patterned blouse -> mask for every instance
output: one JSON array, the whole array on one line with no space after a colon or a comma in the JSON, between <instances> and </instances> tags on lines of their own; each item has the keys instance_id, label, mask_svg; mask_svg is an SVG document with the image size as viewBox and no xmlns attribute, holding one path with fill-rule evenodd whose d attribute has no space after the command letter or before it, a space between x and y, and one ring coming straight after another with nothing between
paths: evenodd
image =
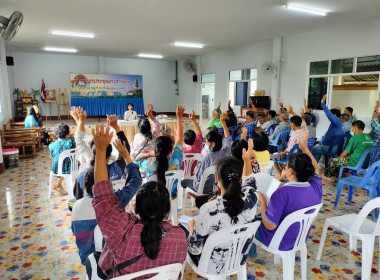
<instances>
[{"instance_id":1,"label":"patterned blouse","mask_svg":"<svg viewBox=\"0 0 380 280\"><path fill-rule=\"evenodd\" d=\"M233 219L225 212L226 202L220 195L217 199L205 204L200 208L199 213L196 217L195 227L193 233L188 236L188 252L196 256L202 254L203 247L208 237L215 232L229 227L235 225L240 225L253 222L255 219L257 207L257 199L255 179L253 174L242 178L242 188L244 204L243 211L238 216ZM208 268L208 272L213 273L219 273L223 271L225 263L225 260L228 256L228 249L223 247L214 250L209 261ZM248 253L247 249L241 263L245 263Z\"/></svg>"},{"instance_id":2,"label":"patterned blouse","mask_svg":"<svg viewBox=\"0 0 380 280\"><path fill-rule=\"evenodd\" d=\"M155 141L158 136L159 136L160 130L160 123L156 120L155 120L150 124L153 126L152 139L146 139L141 133L137 133L134 137L134 140L131 146L131 157L134 161L138 154L143 153L147 153L150 151L155 149L155 145L156 145Z\"/></svg>"},{"instance_id":3,"label":"patterned blouse","mask_svg":"<svg viewBox=\"0 0 380 280\"><path fill-rule=\"evenodd\" d=\"M60 139L56 141L49 145L49 149L52 157L53 157L53 163L52 161L51 171L55 174L59 173L58 172L58 165L59 157L60 153L61 153L66 150L73 149L77 146L76 145L74 138L68 138L66 139ZM69 158L65 158L63 162L62 173L65 174L70 174L71 170L71 162Z\"/></svg>"}]
</instances>

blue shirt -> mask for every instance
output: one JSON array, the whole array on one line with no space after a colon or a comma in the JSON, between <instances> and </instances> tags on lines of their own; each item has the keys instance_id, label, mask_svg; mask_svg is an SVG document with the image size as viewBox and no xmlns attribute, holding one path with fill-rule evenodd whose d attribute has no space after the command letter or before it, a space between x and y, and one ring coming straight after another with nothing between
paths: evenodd
<instances>
[{"instance_id":1,"label":"blue shirt","mask_svg":"<svg viewBox=\"0 0 380 280\"><path fill-rule=\"evenodd\" d=\"M325 103L321 103L321 105L327 117L331 123L324 137L322 138L321 145L330 145L334 137L339 136L344 136L344 133L342 127L342 120L333 114L331 112L328 108Z\"/></svg>"},{"instance_id":2,"label":"blue shirt","mask_svg":"<svg viewBox=\"0 0 380 280\"><path fill-rule=\"evenodd\" d=\"M31 128L33 126L37 128L38 126L39 128L39 124L36 120L33 115L29 115L25 120L25 128Z\"/></svg>"}]
</instances>

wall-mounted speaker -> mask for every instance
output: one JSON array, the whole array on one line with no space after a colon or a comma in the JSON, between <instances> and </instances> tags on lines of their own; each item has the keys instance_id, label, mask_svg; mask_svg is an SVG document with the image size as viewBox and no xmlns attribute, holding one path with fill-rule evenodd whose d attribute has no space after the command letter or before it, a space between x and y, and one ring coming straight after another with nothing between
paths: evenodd
<instances>
[{"instance_id":1,"label":"wall-mounted speaker","mask_svg":"<svg viewBox=\"0 0 380 280\"><path fill-rule=\"evenodd\" d=\"M193 82L198 82L198 76L197 75L193 75Z\"/></svg>"},{"instance_id":2,"label":"wall-mounted speaker","mask_svg":"<svg viewBox=\"0 0 380 280\"><path fill-rule=\"evenodd\" d=\"M14 66L14 61L13 57L9 56L6 56L6 62L7 66Z\"/></svg>"}]
</instances>

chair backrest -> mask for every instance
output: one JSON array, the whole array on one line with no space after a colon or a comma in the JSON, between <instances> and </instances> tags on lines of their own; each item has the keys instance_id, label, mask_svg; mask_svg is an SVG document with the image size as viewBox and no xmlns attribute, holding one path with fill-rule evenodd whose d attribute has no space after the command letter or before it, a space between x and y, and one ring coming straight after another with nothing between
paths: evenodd
<instances>
[{"instance_id":1,"label":"chair backrest","mask_svg":"<svg viewBox=\"0 0 380 280\"><path fill-rule=\"evenodd\" d=\"M369 182L373 180L374 184L375 184L374 187L375 189L379 183L380 177L380 161L376 161L378 162L373 163L367 170L362 181L362 186L364 186L368 185Z\"/></svg>"},{"instance_id":2,"label":"chair backrest","mask_svg":"<svg viewBox=\"0 0 380 280\"><path fill-rule=\"evenodd\" d=\"M350 132L351 131L346 131L348 132L345 132L343 145L342 150L343 152L347 146L349 141L352 136Z\"/></svg>"},{"instance_id":3,"label":"chair backrest","mask_svg":"<svg viewBox=\"0 0 380 280\"><path fill-rule=\"evenodd\" d=\"M291 130L289 127L288 129L286 129L279 131L272 145L273 146L277 146L277 152L279 152L283 151L286 147L289 137ZM281 142L280 144L280 140L281 138Z\"/></svg>"},{"instance_id":4,"label":"chair backrest","mask_svg":"<svg viewBox=\"0 0 380 280\"><path fill-rule=\"evenodd\" d=\"M256 128L256 124L254 124L246 126L247 132L247 137L250 138L252 137L252 133L254 133Z\"/></svg>"},{"instance_id":5,"label":"chair backrest","mask_svg":"<svg viewBox=\"0 0 380 280\"><path fill-rule=\"evenodd\" d=\"M183 264L179 263L174 263L176 264L171 264L154 268L149 269L133 273L121 276L115 278L111 278L114 280L127 280L134 279L141 276L152 274L156 274L155 276L145 279L156 280L171 280L178 279L181 272L182 272Z\"/></svg>"},{"instance_id":6,"label":"chair backrest","mask_svg":"<svg viewBox=\"0 0 380 280\"><path fill-rule=\"evenodd\" d=\"M200 183L199 184L197 193L198 195L202 195L206 182L209 177L209 176L214 175L214 185L216 182L216 164L205 169L201 177Z\"/></svg>"},{"instance_id":7,"label":"chair backrest","mask_svg":"<svg viewBox=\"0 0 380 280\"><path fill-rule=\"evenodd\" d=\"M62 171L63 163L65 160L66 159L70 160L71 168L71 172L69 173L72 173L79 170L78 158L78 154L77 154L75 149L68 149L70 150L66 150L60 153L58 163L58 175L62 174Z\"/></svg>"},{"instance_id":8,"label":"chair backrest","mask_svg":"<svg viewBox=\"0 0 380 280\"><path fill-rule=\"evenodd\" d=\"M356 218L352 223L350 228L350 232L356 234L360 233L360 230L364 221L365 221L369 213L373 211L374 209L379 208L380 208L380 197L377 197L367 202L363 208L361 210L356 217ZM380 233L380 218L378 218L376 225L372 233L372 235L379 235Z\"/></svg>"},{"instance_id":9,"label":"chair backrest","mask_svg":"<svg viewBox=\"0 0 380 280\"><path fill-rule=\"evenodd\" d=\"M309 138L308 141L308 148L311 152L311 150L315 143L317 139L318 138Z\"/></svg>"},{"instance_id":10,"label":"chair backrest","mask_svg":"<svg viewBox=\"0 0 380 280\"><path fill-rule=\"evenodd\" d=\"M184 171L182 170L176 170L172 171L167 171L165 172L166 186L170 195L170 198L173 200L177 198L178 188L183 177Z\"/></svg>"},{"instance_id":11,"label":"chair backrest","mask_svg":"<svg viewBox=\"0 0 380 280\"><path fill-rule=\"evenodd\" d=\"M278 124L274 124L270 126L266 129L265 133L269 135L273 133L275 129Z\"/></svg>"},{"instance_id":12,"label":"chair backrest","mask_svg":"<svg viewBox=\"0 0 380 280\"><path fill-rule=\"evenodd\" d=\"M94 238L95 252L102 252L103 250L103 236L100 229L99 225L96 225L95 229L94 230Z\"/></svg>"},{"instance_id":13,"label":"chair backrest","mask_svg":"<svg viewBox=\"0 0 380 280\"><path fill-rule=\"evenodd\" d=\"M359 161L355 167L355 169L359 170L360 169L365 169L370 166L375 162L379 160L380 154L380 147L373 147L366 149L363 153ZM367 161L367 163L369 159L369 163L367 167L363 164Z\"/></svg>"},{"instance_id":14,"label":"chair backrest","mask_svg":"<svg viewBox=\"0 0 380 280\"><path fill-rule=\"evenodd\" d=\"M248 254L249 249L244 248L247 242L252 239L256 232L260 224L260 220L255 222L241 225L232 226L213 233L207 238L206 242L202 251L201 257L199 261L198 268L201 271L207 272L208 265L212 254L215 248L223 247L224 248L228 248L229 252L224 255L227 256L223 270L224 271L218 275L229 275L234 273L241 267L241 263L244 253ZM242 250L246 250L245 252Z\"/></svg>"},{"instance_id":15,"label":"chair backrest","mask_svg":"<svg viewBox=\"0 0 380 280\"><path fill-rule=\"evenodd\" d=\"M300 228L299 229L298 235L295 241L294 245L293 250L299 250L302 246L306 244L307 239L309 231L319 212L319 210L324 203L321 203L316 205L301 209L294 212L286 216L279 226L274 235L269 247L274 250L278 250L282 240L285 234L288 230L291 225L295 224L299 224Z\"/></svg>"},{"instance_id":16,"label":"chair backrest","mask_svg":"<svg viewBox=\"0 0 380 280\"><path fill-rule=\"evenodd\" d=\"M284 163L287 163L291 155L296 152L302 152L301 148L300 150L298 143L297 145L296 143L286 156L285 161L284 159Z\"/></svg>"},{"instance_id":17,"label":"chair backrest","mask_svg":"<svg viewBox=\"0 0 380 280\"><path fill-rule=\"evenodd\" d=\"M274 161L268 161L266 162L260 162L259 164L260 168L260 172L270 174L272 168L274 164Z\"/></svg>"},{"instance_id":18,"label":"chair backrest","mask_svg":"<svg viewBox=\"0 0 380 280\"><path fill-rule=\"evenodd\" d=\"M184 174L183 177L185 179L194 179L196 175L196 167L199 161L201 156L200 153L186 153L184 154L183 155Z\"/></svg>"}]
</instances>

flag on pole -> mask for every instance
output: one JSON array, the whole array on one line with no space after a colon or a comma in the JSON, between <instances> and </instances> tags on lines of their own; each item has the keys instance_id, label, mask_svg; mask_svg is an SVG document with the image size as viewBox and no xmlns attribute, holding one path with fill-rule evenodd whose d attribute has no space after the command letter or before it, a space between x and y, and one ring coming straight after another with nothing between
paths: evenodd
<instances>
[{"instance_id":1,"label":"flag on pole","mask_svg":"<svg viewBox=\"0 0 380 280\"><path fill-rule=\"evenodd\" d=\"M41 91L41 95L40 98L43 103L45 103L46 102L47 94L46 92L44 80L42 79Z\"/></svg>"}]
</instances>

